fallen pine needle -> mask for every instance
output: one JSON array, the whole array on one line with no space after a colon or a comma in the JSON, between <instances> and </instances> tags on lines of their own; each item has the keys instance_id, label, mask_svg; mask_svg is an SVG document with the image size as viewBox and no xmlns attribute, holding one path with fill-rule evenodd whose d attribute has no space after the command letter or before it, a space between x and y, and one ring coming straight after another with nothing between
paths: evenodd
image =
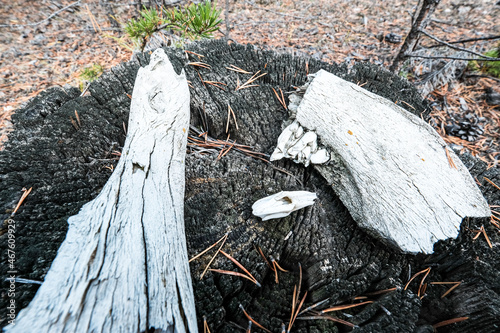
<instances>
[{"instance_id":1,"label":"fallen pine needle","mask_svg":"<svg viewBox=\"0 0 500 333\"><path fill-rule=\"evenodd\" d=\"M239 85L236 89L236 91L246 88L248 88L254 86L259 86L257 85L252 85L252 83L262 76L267 75L267 73L262 73L261 75L257 75L260 73L260 69L258 72L253 75L250 79L240 86Z\"/></svg>"},{"instance_id":2,"label":"fallen pine needle","mask_svg":"<svg viewBox=\"0 0 500 333\"><path fill-rule=\"evenodd\" d=\"M473 238L473 240L476 240L481 234L484 235L485 238L490 248L492 248L492 245L489 238L483 225L482 225L480 229L478 230L472 230L472 231L477 233Z\"/></svg>"},{"instance_id":3,"label":"fallen pine needle","mask_svg":"<svg viewBox=\"0 0 500 333\"><path fill-rule=\"evenodd\" d=\"M226 241L228 236L228 234L227 232L223 239L222 243L215 254L213 256L205 268L200 277L200 281L203 278L210 266L215 259L219 252L220 252Z\"/></svg>"},{"instance_id":4,"label":"fallen pine needle","mask_svg":"<svg viewBox=\"0 0 500 333\"><path fill-rule=\"evenodd\" d=\"M194 258L189 259L189 262L191 262L195 260L207 252L214 247L228 236L228 233L227 233L223 236L216 242L201 252L193 257Z\"/></svg>"},{"instance_id":5,"label":"fallen pine needle","mask_svg":"<svg viewBox=\"0 0 500 333\"><path fill-rule=\"evenodd\" d=\"M221 253L229 259L236 265L246 273L250 279L251 280L258 286L261 287L260 283L258 282L248 270L235 259L233 257L221 250L218 251Z\"/></svg>"},{"instance_id":6,"label":"fallen pine needle","mask_svg":"<svg viewBox=\"0 0 500 333\"><path fill-rule=\"evenodd\" d=\"M430 272L431 268L429 267L426 272L420 283L418 292L417 296L418 296L422 298L425 293L426 285L427 287L426 283L424 286L424 282L426 278Z\"/></svg>"},{"instance_id":7,"label":"fallen pine needle","mask_svg":"<svg viewBox=\"0 0 500 333\"><path fill-rule=\"evenodd\" d=\"M204 333L211 333L209 328L208 325L206 318L206 316L203 316L204 326Z\"/></svg>"},{"instance_id":8,"label":"fallen pine needle","mask_svg":"<svg viewBox=\"0 0 500 333\"><path fill-rule=\"evenodd\" d=\"M315 316L299 317L296 319L301 320L327 320L343 324L350 327L356 327L356 325L341 319L336 318L329 316L321 316L317 315L319 316Z\"/></svg>"},{"instance_id":9,"label":"fallen pine needle","mask_svg":"<svg viewBox=\"0 0 500 333\"><path fill-rule=\"evenodd\" d=\"M373 301L367 301L363 302L355 304L341 305L333 307L320 311L321 314L342 310L343 310L360 306L373 303Z\"/></svg>"},{"instance_id":10,"label":"fallen pine needle","mask_svg":"<svg viewBox=\"0 0 500 333\"><path fill-rule=\"evenodd\" d=\"M281 97L280 97L277 92L273 87L272 89L273 91L281 105L285 108L286 111L287 109L287 108L286 104L284 100L284 99L283 93L280 87Z\"/></svg>"},{"instance_id":11,"label":"fallen pine needle","mask_svg":"<svg viewBox=\"0 0 500 333\"><path fill-rule=\"evenodd\" d=\"M208 81L206 80L202 82L209 84L210 85L212 85L224 91L226 91L223 86L222 88L220 85L228 86L227 85L227 84L221 82L213 81Z\"/></svg>"},{"instance_id":12,"label":"fallen pine needle","mask_svg":"<svg viewBox=\"0 0 500 333\"><path fill-rule=\"evenodd\" d=\"M437 323L433 325L432 325L434 329L437 328L455 323L456 323L467 320L470 318L468 317L458 317L460 318L456 318L447 320Z\"/></svg>"},{"instance_id":13,"label":"fallen pine needle","mask_svg":"<svg viewBox=\"0 0 500 333\"><path fill-rule=\"evenodd\" d=\"M201 62L190 62L186 64L189 65L197 67L200 67L208 69L211 69L211 66L208 64Z\"/></svg>"},{"instance_id":14,"label":"fallen pine needle","mask_svg":"<svg viewBox=\"0 0 500 333\"><path fill-rule=\"evenodd\" d=\"M252 278L245 274L233 271L224 270L218 269L207 269L210 271L222 274L235 276L247 279L252 282L258 284Z\"/></svg>"},{"instance_id":15,"label":"fallen pine needle","mask_svg":"<svg viewBox=\"0 0 500 333\"><path fill-rule=\"evenodd\" d=\"M274 269L269 262L264 254L260 246L255 248L257 251L262 257L270 269L272 270Z\"/></svg>"},{"instance_id":16,"label":"fallen pine needle","mask_svg":"<svg viewBox=\"0 0 500 333\"><path fill-rule=\"evenodd\" d=\"M483 177L484 179L492 185L499 190L500 190L500 187L497 185L492 181L486 177Z\"/></svg>"},{"instance_id":17,"label":"fallen pine needle","mask_svg":"<svg viewBox=\"0 0 500 333\"><path fill-rule=\"evenodd\" d=\"M252 73L242 69L233 65L229 65L229 67L226 67L226 69L237 72L244 74L252 74Z\"/></svg>"},{"instance_id":18,"label":"fallen pine needle","mask_svg":"<svg viewBox=\"0 0 500 333\"><path fill-rule=\"evenodd\" d=\"M447 147L445 147L445 150L447 158L451 168L453 168L457 169L457 168L451 156Z\"/></svg>"},{"instance_id":19,"label":"fallen pine needle","mask_svg":"<svg viewBox=\"0 0 500 333\"><path fill-rule=\"evenodd\" d=\"M423 273L428 273L430 271L430 267L428 268L427 268L421 271L414 274L407 283L404 288L404 290L406 290L411 282L419 275Z\"/></svg>"},{"instance_id":20,"label":"fallen pine needle","mask_svg":"<svg viewBox=\"0 0 500 333\"><path fill-rule=\"evenodd\" d=\"M32 191L32 187L29 187L31 188L27 190L24 188L21 190L24 192L21 197L19 201L11 215L12 218L16 213L26 198L31 192Z\"/></svg>"},{"instance_id":21,"label":"fallen pine needle","mask_svg":"<svg viewBox=\"0 0 500 333\"><path fill-rule=\"evenodd\" d=\"M307 291L306 291L299 305L296 310L294 316L293 314L293 319L290 323L287 332L290 332L291 328L292 328L294 323L301 308L307 296Z\"/></svg>"},{"instance_id":22,"label":"fallen pine needle","mask_svg":"<svg viewBox=\"0 0 500 333\"><path fill-rule=\"evenodd\" d=\"M414 110L416 110L413 106L406 102L402 100L400 101Z\"/></svg>"},{"instance_id":23,"label":"fallen pine needle","mask_svg":"<svg viewBox=\"0 0 500 333\"><path fill-rule=\"evenodd\" d=\"M441 299L445 297L449 294L461 284L461 282L432 282L429 284L434 285L446 285L453 284L453 286L446 291L441 297Z\"/></svg>"},{"instance_id":24,"label":"fallen pine needle","mask_svg":"<svg viewBox=\"0 0 500 333\"><path fill-rule=\"evenodd\" d=\"M395 288L391 288L377 291L369 293L367 293L364 295L371 296L375 296L381 294L388 293L394 291L398 290L397 289L397 287L393 287Z\"/></svg>"},{"instance_id":25,"label":"fallen pine needle","mask_svg":"<svg viewBox=\"0 0 500 333\"><path fill-rule=\"evenodd\" d=\"M77 111L75 109L74 113L75 111L75 116L79 127L81 127L81 123L80 118Z\"/></svg>"},{"instance_id":26,"label":"fallen pine needle","mask_svg":"<svg viewBox=\"0 0 500 333\"><path fill-rule=\"evenodd\" d=\"M236 118L235 114L233 110L229 104L228 103L228 108L231 113L232 116L235 123L236 129L239 130L239 129Z\"/></svg>"},{"instance_id":27,"label":"fallen pine needle","mask_svg":"<svg viewBox=\"0 0 500 333\"><path fill-rule=\"evenodd\" d=\"M263 330L267 332L272 333L270 330L264 327L259 323L252 318L245 310L243 306L240 303L239 307L243 312L249 321L250 321L257 326Z\"/></svg>"},{"instance_id":28,"label":"fallen pine needle","mask_svg":"<svg viewBox=\"0 0 500 333\"><path fill-rule=\"evenodd\" d=\"M296 298L298 298L297 295L297 287L295 284L294 289L294 291L292 297L292 308L291 313L290 320L287 332L289 332L291 327L291 325L294 315L295 312Z\"/></svg>"},{"instance_id":29,"label":"fallen pine needle","mask_svg":"<svg viewBox=\"0 0 500 333\"><path fill-rule=\"evenodd\" d=\"M328 298L324 300L323 300L312 305L301 311L298 315L300 315L312 310L324 304L329 301L329 298Z\"/></svg>"},{"instance_id":30,"label":"fallen pine needle","mask_svg":"<svg viewBox=\"0 0 500 333\"><path fill-rule=\"evenodd\" d=\"M205 56L200 54L187 50L185 50L185 54L186 53L192 54L196 56L200 59L204 57Z\"/></svg>"}]
</instances>

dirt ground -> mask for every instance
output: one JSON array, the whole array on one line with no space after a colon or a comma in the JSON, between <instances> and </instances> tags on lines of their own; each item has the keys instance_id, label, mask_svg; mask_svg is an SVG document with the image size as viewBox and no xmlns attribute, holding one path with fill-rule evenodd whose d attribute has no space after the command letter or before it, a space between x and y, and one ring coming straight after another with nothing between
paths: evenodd
<instances>
[{"instance_id":1,"label":"dirt ground","mask_svg":"<svg viewBox=\"0 0 500 333\"><path fill-rule=\"evenodd\" d=\"M123 23L136 14L136 6L130 1L105 1L89 0L81 1L45 0L41 1L13 0L0 6L0 138L0 142L6 140L12 128L10 118L13 112L29 99L48 87L69 85L78 86L83 82L79 75L85 67L98 63L108 70L119 63L130 59L132 51L120 45L116 39L124 35L121 27L112 25L111 15ZM229 0L228 17L214 37L224 39L227 25L230 29L229 38L238 43L251 43L260 47L314 58L329 62L342 62L369 61L385 67L390 65L409 29L417 1L337 0L284 0L280 1L266 0ZM500 93L500 80L464 70L461 76L441 86L436 86L428 96L434 107L430 121L447 142L459 149L467 149L493 167L500 167L500 109L487 98L485 92L488 88ZM427 31L442 40L452 41L470 38L500 35L500 6L493 0L442 0ZM415 59L410 66L404 67L402 74L416 82L425 66L423 61ZM498 39L456 45L472 48L482 54L500 44ZM221 9L224 20L226 1L220 0L217 5ZM467 140L454 136L465 128ZM436 44L431 39L422 38L422 45ZM451 56L454 50L442 50Z\"/></svg>"}]
</instances>

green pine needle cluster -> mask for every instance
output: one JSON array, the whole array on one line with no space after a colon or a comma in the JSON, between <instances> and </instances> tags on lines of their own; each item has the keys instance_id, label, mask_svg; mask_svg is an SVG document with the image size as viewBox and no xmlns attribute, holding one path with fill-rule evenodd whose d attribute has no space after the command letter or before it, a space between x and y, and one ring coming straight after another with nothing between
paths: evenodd
<instances>
[{"instance_id":1,"label":"green pine needle cluster","mask_svg":"<svg viewBox=\"0 0 500 333\"><path fill-rule=\"evenodd\" d=\"M99 63L95 63L92 65L84 68L79 75L81 79L86 81L91 82L97 79L103 72L103 68Z\"/></svg>"},{"instance_id":2,"label":"green pine needle cluster","mask_svg":"<svg viewBox=\"0 0 500 333\"><path fill-rule=\"evenodd\" d=\"M199 4L193 4L180 9L175 9L172 11L165 11L166 17L170 22L174 30L181 32L184 37L192 40L196 40L202 38L212 38L214 32L218 30L219 26L223 21L219 18L220 12L211 1L207 0Z\"/></svg>"},{"instance_id":3,"label":"green pine needle cluster","mask_svg":"<svg viewBox=\"0 0 500 333\"><path fill-rule=\"evenodd\" d=\"M133 18L126 24L124 29L131 39L136 41L140 41L149 38L163 22L163 20L158 11L154 8L149 9L145 8L140 12L141 18L137 19L137 20Z\"/></svg>"},{"instance_id":4,"label":"green pine needle cluster","mask_svg":"<svg viewBox=\"0 0 500 333\"><path fill-rule=\"evenodd\" d=\"M500 61L469 61L468 68L472 71L478 71L486 74L491 76L500 78ZM484 53L485 56L495 58L500 58L500 44L497 49L494 49Z\"/></svg>"},{"instance_id":5,"label":"green pine needle cluster","mask_svg":"<svg viewBox=\"0 0 500 333\"><path fill-rule=\"evenodd\" d=\"M213 33L218 30L222 21L219 17L221 11L216 9L215 3L208 0L198 4L192 3L182 8L168 9L164 9L158 10L154 8L149 9L145 8L140 12L140 18L136 19L132 18L124 27L126 33L134 43L135 47L143 48L147 40L155 32L160 29L169 28L180 33L183 39L197 40L203 38L213 38Z\"/></svg>"},{"instance_id":6,"label":"green pine needle cluster","mask_svg":"<svg viewBox=\"0 0 500 333\"><path fill-rule=\"evenodd\" d=\"M482 70L492 76L500 78L500 61L487 61L483 63ZM492 50L485 53L485 56L496 58L500 58L500 45L496 50Z\"/></svg>"}]
</instances>

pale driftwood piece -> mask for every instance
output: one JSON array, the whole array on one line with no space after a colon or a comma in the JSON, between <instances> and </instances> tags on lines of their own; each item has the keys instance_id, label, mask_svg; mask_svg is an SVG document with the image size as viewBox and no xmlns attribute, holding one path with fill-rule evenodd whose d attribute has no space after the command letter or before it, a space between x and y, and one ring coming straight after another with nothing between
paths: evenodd
<instances>
[{"instance_id":1,"label":"pale driftwood piece","mask_svg":"<svg viewBox=\"0 0 500 333\"><path fill-rule=\"evenodd\" d=\"M185 179L185 153L189 120L189 90L184 73L177 75L163 49L153 52L150 64L139 70L133 92L128 134L119 163L98 197L84 206L78 214L69 218L68 233L40 289L28 307L20 312L15 325L7 328L8 332L78 332L144 332L152 327L157 332L197 332L197 327L193 294L185 240L183 207Z\"/></svg>"},{"instance_id":2,"label":"pale driftwood piece","mask_svg":"<svg viewBox=\"0 0 500 333\"><path fill-rule=\"evenodd\" d=\"M463 217L485 217L491 215L489 207L468 171L457 156L451 151L437 133L425 122L391 102L323 70L316 74L298 107L296 119L305 129L316 132L320 143L330 152L331 159L328 164L314 166L332 186L359 225L391 243L397 244L403 251L413 253L419 252L432 253L434 243L439 240L457 237ZM449 155L453 163L448 160Z\"/></svg>"}]
</instances>

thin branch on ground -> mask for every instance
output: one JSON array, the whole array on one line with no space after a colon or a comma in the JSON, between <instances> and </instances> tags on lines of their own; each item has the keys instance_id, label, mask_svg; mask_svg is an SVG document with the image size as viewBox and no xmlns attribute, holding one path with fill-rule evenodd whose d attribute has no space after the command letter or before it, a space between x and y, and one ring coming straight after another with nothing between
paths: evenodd
<instances>
[{"instance_id":1,"label":"thin branch on ground","mask_svg":"<svg viewBox=\"0 0 500 333\"><path fill-rule=\"evenodd\" d=\"M419 31L421 33L441 44L453 49L460 51L461 51L475 55L483 58L487 60L491 61L499 59L500 58L489 57L473 51L460 47L452 45L449 43L445 42L423 30Z\"/></svg>"},{"instance_id":2,"label":"thin branch on ground","mask_svg":"<svg viewBox=\"0 0 500 333\"><path fill-rule=\"evenodd\" d=\"M451 59L455 60L472 61L500 61L500 58L481 59L475 58L463 58L451 56L431 56L412 54L411 53L406 55L406 57L414 58L433 59Z\"/></svg>"},{"instance_id":3,"label":"thin branch on ground","mask_svg":"<svg viewBox=\"0 0 500 333\"><path fill-rule=\"evenodd\" d=\"M454 41L449 41L446 43L450 44L454 44L467 43L471 42L482 41L491 40L500 39L500 35L495 35L497 36L490 36L474 38L460 40ZM428 46L425 48L432 48L439 47L442 45L440 44L436 44L434 45Z\"/></svg>"},{"instance_id":4,"label":"thin branch on ground","mask_svg":"<svg viewBox=\"0 0 500 333\"><path fill-rule=\"evenodd\" d=\"M82 1L80 0L70 4L67 6L55 12L43 20L35 23L22 24L8 25L0 25L0 28L6 27L10 27L12 28L16 27L35 26L43 23L49 20L55 16L71 7L72 7L79 4Z\"/></svg>"}]
</instances>

